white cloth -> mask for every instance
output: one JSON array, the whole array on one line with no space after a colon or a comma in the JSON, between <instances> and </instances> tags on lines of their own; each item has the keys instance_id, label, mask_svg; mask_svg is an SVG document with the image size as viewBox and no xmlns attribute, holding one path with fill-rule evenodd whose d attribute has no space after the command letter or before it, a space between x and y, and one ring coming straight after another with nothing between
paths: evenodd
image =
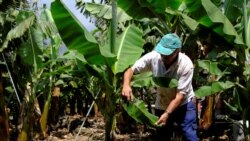
<instances>
[{"instance_id":1,"label":"white cloth","mask_svg":"<svg viewBox=\"0 0 250 141\"><path fill-rule=\"evenodd\" d=\"M135 63L132 67L131 67L135 74L144 72L151 71L154 77L167 77L174 78L178 80L178 84L177 88L172 88L158 87L157 89L157 93L155 105L155 108L162 110L165 110L169 104L172 99L174 99L177 92L178 91L183 94L185 98L181 105L185 104L191 100L194 95L194 93L192 85L193 72L194 68L193 64L189 57L183 53L179 52L178 58L169 68L165 68L165 66L161 58L161 55L155 51L151 51L143 56L138 60Z\"/></svg>"}]
</instances>

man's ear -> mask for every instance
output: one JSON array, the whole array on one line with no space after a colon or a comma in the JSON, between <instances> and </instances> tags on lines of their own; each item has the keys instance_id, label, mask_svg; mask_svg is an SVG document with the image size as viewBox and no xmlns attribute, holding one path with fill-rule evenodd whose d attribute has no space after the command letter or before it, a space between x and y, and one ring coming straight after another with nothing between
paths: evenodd
<instances>
[{"instance_id":1,"label":"man's ear","mask_svg":"<svg viewBox=\"0 0 250 141\"><path fill-rule=\"evenodd\" d=\"M177 52L179 53L181 50L180 48L177 48L176 51Z\"/></svg>"}]
</instances>

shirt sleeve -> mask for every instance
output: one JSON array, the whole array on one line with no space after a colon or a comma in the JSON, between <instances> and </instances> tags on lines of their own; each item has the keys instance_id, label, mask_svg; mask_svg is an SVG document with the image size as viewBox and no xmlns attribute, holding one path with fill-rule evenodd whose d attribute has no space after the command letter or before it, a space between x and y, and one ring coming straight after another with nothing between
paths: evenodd
<instances>
[{"instance_id":1,"label":"shirt sleeve","mask_svg":"<svg viewBox=\"0 0 250 141\"><path fill-rule=\"evenodd\" d=\"M151 59L152 61L151 57L152 58L149 52L148 54L147 54L143 56L135 62L135 64L131 67L135 74L149 71L151 70Z\"/></svg>"},{"instance_id":2,"label":"shirt sleeve","mask_svg":"<svg viewBox=\"0 0 250 141\"><path fill-rule=\"evenodd\" d=\"M188 69L185 69L180 76L178 82L178 86L177 88L180 93L185 94L185 95L191 91L192 87L193 72L194 68L192 67Z\"/></svg>"}]
</instances>

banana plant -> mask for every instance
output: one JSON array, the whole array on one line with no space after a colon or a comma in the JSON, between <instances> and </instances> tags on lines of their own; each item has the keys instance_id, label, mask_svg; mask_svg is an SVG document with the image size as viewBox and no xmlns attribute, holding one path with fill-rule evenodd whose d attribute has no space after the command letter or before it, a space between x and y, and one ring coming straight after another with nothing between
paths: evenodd
<instances>
[{"instance_id":1,"label":"banana plant","mask_svg":"<svg viewBox=\"0 0 250 141\"><path fill-rule=\"evenodd\" d=\"M120 98L121 84L121 75L124 70L134 63L136 59L138 59L143 51L142 47L143 47L144 40L142 38L142 32L140 29L133 25L128 26L122 34L115 37L116 41L111 43L111 39L105 43L107 44L100 45L91 34L87 31L85 27L79 23L79 22L63 3L58 0L53 2L51 6L51 11L57 27L61 37L66 45L69 53L74 52L78 54L77 58L84 58L85 69L91 74L97 77L100 81L99 87L101 87L103 94L97 101L100 110L104 116L105 120L105 140L111 140L115 127L115 117L117 113L116 108ZM147 112L145 108L141 111L138 105L132 105L138 113ZM155 117L151 123L155 123L156 119ZM148 116L144 116L150 120L152 120ZM63 22L65 24L60 24ZM113 50L111 47L112 44Z\"/></svg>"},{"instance_id":2,"label":"banana plant","mask_svg":"<svg viewBox=\"0 0 250 141\"><path fill-rule=\"evenodd\" d=\"M41 17L38 18L34 11L20 11L18 15L18 23L16 27L9 32L9 38L7 38L6 43L8 43L10 39L19 38L22 34L27 35L27 40L23 40L20 47L18 48L17 55L20 56L20 62L22 62L23 66L29 68L27 71L21 73L20 75L22 83L18 81L19 85L27 84L25 88L24 97L22 103L22 107L23 107L20 118L22 118L23 126L21 126L21 132L18 137L20 141L24 141L28 140L33 137L33 130L34 122L30 121L37 121L40 117L40 126L36 128L40 128L44 137L47 129L48 112L50 105L52 90L53 92L53 83L56 79L51 77L56 74L60 74L63 70L59 68L58 70L54 71L53 69L57 63L57 56L61 40L56 34L52 38L52 33L57 33L56 32L48 12L50 12L45 9L42 13ZM44 108L42 109L43 113L41 111L38 105L37 96L41 96L44 97ZM51 43L48 48L44 44L45 39L49 38L51 39ZM49 57L51 60L46 61Z\"/></svg>"},{"instance_id":3,"label":"banana plant","mask_svg":"<svg viewBox=\"0 0 250 141\"><path fill-rule=\"evenodd\" d=\"M249 128L246 127L246 120L249 120L249 115L246 113L249 113L249 106L244 104L249 102L249 87L248 89L249 82L248 78L249 74L247 70L249 67L249 46L248 42L249 38L249 21L246 17L249 17L245 11L249 11L249 7L247 8L247 1L232 2L234 1L225 1L224 13L210 1L201 0L199 1L193 1L185 0L190 15L200 24L209 28L214 32L220 35L220 39L224 39L225 40L224 44L227 45L220 51L217 50L217 54L212 58L212 51L209 55L211 61L203 60L198 61L198 66L208 71L210 74L217 75L223 82L219 81L215 82L208 86L204 86L197 90L197 95L203 96L208 95L214 94L219 91L224 91L225 94L230 93L234 100L233 102L228 102L225 98L224 101L232 111L237 112L240 114L243 120L243 126L245 135L249 135ZM214 71L219 69L223 69L223 74ZM243 25L239 27L243 29L243 32L239 30L237 25ZM230 10L235 11L235 13L229 15ZM240 20L236 21L235 18L244 17ZM213 53L217 49L212 49ZM200 93L202 90L203 94ZM231 51L226 51L229 49Z\"/></svg>"},{"instance_id":4,"label":"banana plant","mask_svg":"<svg viewBox=\"0 0 250 141\"><path fill-rule=\"evenodd\" d=\"M161 21L172 29L175 24L183 29L180 34L185 36L186 33L190 33L190 37L195 36L200 38L204 38L204 35L210 35L214 36L209 43L215 47L211 49L206 58L197 58L200 59L195 61L197 73L201 69L206 70L209 74L217 77L216 81L200 83L201 87L197 87L195 92L198 97L204 97L220 92L226 93L231 91L235 100L233 105L224 101L232 110L239 112L242 116L243 121L246 121L246 118L249 117L249 107L243 103L249 103L249 74L247 70L249 66L249 16L247 15L249 10L249 4L246 0L236 1L225 0L227 1L199 0L195 1L191 0L175 1L175 3L171 0L164 2L158 0L152 1L148 0L142 2L140 1L118 0L118 5L132 17L137 19L157 17ZM195 47L189 45L194 44L196 42L186 42L193 40L190 38L185 38L183 46L189 46L189 50ZM244 123L245 133L248 134L249 132ZM173 18L179 17L179 22ZM203 76L197 74L197 79ZM199 32L203 30L208 32ZM217 45L220 49L215 48ZM136 7L140 7L135 11ZM220 44L218 41L224 42ZM223 3L223 5L219 4Z\"/></svg>"},{"instance_id":5,"label":"banana plant","mask_svg":"<svg viewBox=\"0 0 250 141\"><path fill-rule=\"evenodd\" d=\"M165 2L159 0L151 1L148 0L143 2L123 0L118 0L117 2L119 7L123 9L128 15L135 19L150 18L158 18L161 23L158 28L164 33L176 30L176 28L180 28L178 32L183 35L187 37L183 39L185 41L183 46L191 44L195 44L195 41L191 42L192 43L187 42L189 36L185 33L189 33L193 36L197 36L202 37L202 35L198 35L200 29L205 29L209 31L214 36L219 38L217 39L213 38L211 43L217 46L222 46L220 52L216 52L216 48L212 48L211 54L214 52L220 55L221 52L231 50L235 51L234 53L230 52L222 56L227 58L228 55L231 56L232 62L237 64L233 66L237 66L245 69L241 69L241 73L236 74L248 74L247 71L242 71L248 69L245 63L247 58L246 54L249 52L246 50L246 44L248 44L249 34L247 31L249 31L249 23L245 22L245 29L244 36L240 35L241 31L238 27L232 24L232 23L241 25L240 20L236 20L239 16L236 15L237 18L231 18L229 19L224 15L229 15L227 10L232 8L235 4L230 3L230 1L226 1L225 8L225 14L211 1L204 0L192 1L194 0L174 1L170 0ZM207 96L219 91L225 91L234 87L237 86L232 84L235 80L225 79L229 71L232 75L235 71L230 72L226 65L228 65L228 62L223 62L223 70L225 73L221 74L219 81L207 85L210 87L201 87L209 90L202 96ZM115 55L100 48L102 51L101 53L109 57L108 64L113 64L115 61L110 58L116 58ZM198 63L197 68L201 65L200 68L206 68L205 62L201 59ZM237 87L246 92L246 87L238 83L233 83L238 85ZM243 5L243 7L246 7L246 2L242 3L242 1L236 5ZM213 65L211 69L209 67L209 73L215 66L211 61L209 65ZM219 44L216 40L221 40L226 45ZM114 66L109 65L114 73ZM249 79L246 78L242 81L244 82ZM200 95L198 90L196 92L198 96ZM215 57L209 58L214 61ZM244 77L237 77L236 80ZM248 21L246 17L243 21ZM248 114L243 114L245 118ZM248 9L243 8L245 12ZM237 7L233 9L240 9ZM243 37L247 38L243 40ZM246 111L242 113L248 113ZM245 45L244 40L246 43Z\"/></svg>"},{"instance_id":6,"label":"banana plant","mask_svg":"<svg viewBox=\"0 0 250 141\"><path fill-rule=\"evenodd\" d=\"M6 51L5 53L8 54L7 48L10 48L13 44L14 43L26 35L29 37L30 33L29 35L25 34L30 31L30 27L33 25L35 17L34 13L33 13L29 11L19 11L15 10L10 14L13 14L12 20L16 23L14 27L13 25L12 28L8 31L4 32L4 33L6 36L7 37L2 40L3 41L1 45L1 52ZM27 140L29 130L31 129L32 130L29 125L31 124L26 123L27 120L28 122L31 118L31 114L27 114L25 118L25 122L25 126L23 126L20 136L20 140ZM12 56L17 55L17 48L12 49L16 51L11 52ZM28 106L27 106L29 110L32 110L32 108L30 108L30 104L32 105L31 103L27 103ZM19 44L15 44L18 46L20 45L20 41ZM25 88L21 86L20 86L20 88ZM7 21L4 17L3 19ZM16 57L16 56L12 58L10 59L12 59ZM12 67L16 67L17 68L16 66L12 66ZM25 40L24 38L23 42ZM21 73L24 74L24 72ZM21 82L20 84L22 85ZM17 85L19 84L14 84ZM32 59L34 59L33 57ZM23 81L25 81L24 79ZM28 113L30 113L29 111Z\"/></svg>"}]
</instances>

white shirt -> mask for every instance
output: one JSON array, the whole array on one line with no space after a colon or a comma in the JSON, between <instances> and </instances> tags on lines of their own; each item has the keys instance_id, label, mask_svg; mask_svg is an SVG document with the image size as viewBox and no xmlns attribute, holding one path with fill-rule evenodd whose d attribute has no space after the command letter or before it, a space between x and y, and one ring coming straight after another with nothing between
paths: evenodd
<instances>
[{"instance_id":1,"label":"white shirt","mask_svg":"<svg viewBox=\"0 0 250 141\"><path fill-rule=\"evenodd\" d=\"M157 94L155 104L155 108L158 109L165 110L171 101L175 98L177 91L181 93L185 96L184 100L181 104L181 105L185 104L191 100L194 95L194 93L192 85L193 72L194 68L193 64L189 57L183 53L179 52L178 58L169 68L165 68L164 62L163 62L160 54L155 51L151 51L143 56L138 60L135 63L132 67L132 71L133 70L135 74L144 72L151 71L154 77L168 77L177 79L178 83L178 84L177 88L173 88L159 87L157 89Z\"/></svg>"}]
</instances>

